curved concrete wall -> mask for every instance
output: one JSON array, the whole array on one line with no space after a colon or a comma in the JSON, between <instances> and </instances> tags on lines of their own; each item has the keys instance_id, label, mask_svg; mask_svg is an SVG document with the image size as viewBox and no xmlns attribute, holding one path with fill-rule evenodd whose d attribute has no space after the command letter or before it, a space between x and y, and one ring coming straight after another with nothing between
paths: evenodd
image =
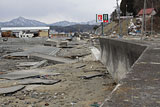
<instances>
[{"instance_id":1,"label":"curved concrete wall","mask_svg":"<svg viewBox=\"0 0 160 107\"><path fill-rule=\"evenodd\" d=\"M101 38L98 40L100 41L101 53L101 61L107 68L109 72L115 80L117 82L121 80L121 79L125 77L126 73L129 72L129 71L131 67L134 63L140 56L144 50L145 50L146 46L144 46L128 42L120 40L115 39Z\"/></svg>"}]
</instances>

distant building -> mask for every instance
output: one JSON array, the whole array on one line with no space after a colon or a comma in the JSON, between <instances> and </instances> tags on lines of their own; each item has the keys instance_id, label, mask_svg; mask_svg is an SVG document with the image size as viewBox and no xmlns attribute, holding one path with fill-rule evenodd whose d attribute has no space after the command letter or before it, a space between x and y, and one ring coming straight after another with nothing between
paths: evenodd
<instances>
[{"instance_id":1,"label":"distant building","mask_svg":"<svg viewBox=\"0 0 160 107\"><path fill-rule=\"evenodd\" d=\"M49 32L50 28L48 27L2 27L1 30L2 34L0 35L3 37L12 37L25 38L40 37L49 37Z\"/></svg>"},{"instance_id":2,"label":"distant building","mask_svg":"<svg viewBox=\"0 0 160 107\"><path fill-rule=\"evenodd\" d=\"M146 11L146 15L149 19L152 15L156 15L156 12L154 8L147 8ZM141 9L138 14L137 16L140 17L144 16L143 15L143 10L145 9Z\"/></svg>"}]
</instances>

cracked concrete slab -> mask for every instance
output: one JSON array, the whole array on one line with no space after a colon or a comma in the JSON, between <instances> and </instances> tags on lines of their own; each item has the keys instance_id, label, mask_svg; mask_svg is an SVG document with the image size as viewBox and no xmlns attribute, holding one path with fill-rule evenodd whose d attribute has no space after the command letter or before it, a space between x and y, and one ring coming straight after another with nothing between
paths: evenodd
<instances>
[{"instance_id":1,"label":"cracked concrete slab","mask_svg":"<svg viewBox=\"0 0 160 107\"><path fill-rule=\"evenodd\" d=\"M17 86L13 86L5 88L0 88L0 95L7 94L11 94L21 90L25 88L25 86L23 85L19 85Z\"/></svg>"},{"instance_id":2,"label":"cracked concrete slab","mask_svg":"<svg viewBox=\"0 0 160 107\"><path fill-rule=\"evenodd\" d=\"M19 80L15 83L23 85L34 85L32 84L39 85L39 84L42 85L52 85L60 82L62 80L52 80L44 79L36 78L32 79L34 78L31 78L27 79Z\"/></svg>"},{"instance_id":3,"label":"cracked concrete slab","mask_svg":"<svg viewBox=\"0 0 160 107\"><path fill-rule=\"evenodd\" d=\"M55 73L49 72L52 70L42 69L33 69L29 70L24 70L16 71L5 74L0 75L0 78L3 79L15 80L20 79L30 78L42 76L49 75L60 75L60 73Z\"/></svg>"}]
</instances>

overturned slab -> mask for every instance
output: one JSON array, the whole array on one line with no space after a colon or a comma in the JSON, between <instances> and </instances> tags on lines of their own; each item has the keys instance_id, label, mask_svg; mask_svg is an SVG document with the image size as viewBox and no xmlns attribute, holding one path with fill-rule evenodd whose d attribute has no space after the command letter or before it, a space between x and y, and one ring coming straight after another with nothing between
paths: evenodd
<instances>
[{"instance_id":1,"label":"overturned slab","mask_svg":"<svg viewBox=\"0 0 160 107\"><path fill-rule=\"evenodd\" d=\"M25 88L25 86L23 85L19 85L17 86L13 86L5 88L0 88L0 95L7 94L12 94Z\"/></svg>"},{"instance_id":2,"label":"overturned slab","mask_svg":"<svg viewBox=\"0 0 160 107\"><path fill-rule=\"evenodd\" d=\"M35 85L33 84L38 85L40 84L41 85L52 85L60 82L62 80L50 80L37 78L32 79L34 78L28 78L30 79L25 79L17 81L18 84L25 85Z\"/></svg>"},{"instance_id":3,"label":"overturned slab","mask_svg":"<svg viewBox=\"0 0 160 107\"><path fill-rule=\"evenodd\" d=\"M125 78L126 74L128 73L135 62L141 55L146 48L146 46L141 44L137 44L132 42L121 40L105 38L100 38L101 54L101 61L107 68L107 69L112 76L116 82L118 82L122 79Z\"/></svg>"},{"instance_id":4,"label":"overturned slab","mask_svg":"<svg viewBox=\"0 0 160 107\"><path fill-rule=\"evenodd\" d=\"M59 75L59 73L53 73L49 71L51 70L43 69L33 69L29 70L25 70L15 71L5 74L0 75L0 78L3 79L15 80L20 79L31 78L38 77L46 75Z\"/></svg>"}]
</instances>

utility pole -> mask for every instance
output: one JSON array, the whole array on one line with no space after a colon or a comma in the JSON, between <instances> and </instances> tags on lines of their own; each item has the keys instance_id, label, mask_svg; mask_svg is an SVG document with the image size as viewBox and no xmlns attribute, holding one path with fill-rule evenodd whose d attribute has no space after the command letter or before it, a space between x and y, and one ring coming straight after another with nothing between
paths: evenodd
<instances>
[{"instance_id":1,"label":"utility pole","mask_svg":"<svg viewBox=\"0 0 160 107\"><path fill-rule=\"evenodd\" d=\"M103 22L101 22L102 30L102 36L104 36L104 26Z\"/></svg>"},{"instance_id":2,"label":"utility pole","mask_svg":"<svg viewBox=\"0 0 160 107\"><path fill-rule=\"evenodd\" d=\"M120 0L116 0L117 2L117 11L119 12L117 12L119 20L119 25L120 29L119 32L119 36L122 36L122 30L120 17L120 8L118 2Z\"/></svg>"},{"instance_id":3,"label":"utility pole","mask_svg":"<svg viewBox=\"0 0 160 107\"><path fill-rule=\"evenodd\" d=\"M128 12L127 11L128 5L126 5L126 14L127 20L126 18L127 22L126 20L127 29L126 27L127 35L128 37Z\"/></svg>"},{"instance_id":4,"label":"utility pole","mask_svg":"<svg viewBox=\"0 0 160 107\"><path fill-rule=\"evenodd\" d=\"M153 34L153 15L151 15L151 37ZM152 2L152 9L153 7L153 0Z\"/></svg>"},{"instance_id":5,"label":"utility pole","mask_svg":"<svg viewBox=\"0 0 160 107\"><path fill-rule=\"evenodd\" d=\"M142 41L142 37L145 33L146 36L146 0L144 0L144 4L143 13L142 25L142 29L141 32L142 34L141 39ZM145 25L145 31L144 28L144 23ZM145 20L145 24L144 22Z\"/></svg>"},{"instance_id":6,"label":"utility pole","mask_svg":"<svg viewBox=\"0 0 160 107\"><path fill-rule=\"evenodd\" d=\"M145 1L145 10L144 8L145 15L145 19L144 17L145 23L145 29L144 34L146 37L146 33L147 27L146 29L147 25L146 14L146 0Z\"/></svg>"}]
</instances>

